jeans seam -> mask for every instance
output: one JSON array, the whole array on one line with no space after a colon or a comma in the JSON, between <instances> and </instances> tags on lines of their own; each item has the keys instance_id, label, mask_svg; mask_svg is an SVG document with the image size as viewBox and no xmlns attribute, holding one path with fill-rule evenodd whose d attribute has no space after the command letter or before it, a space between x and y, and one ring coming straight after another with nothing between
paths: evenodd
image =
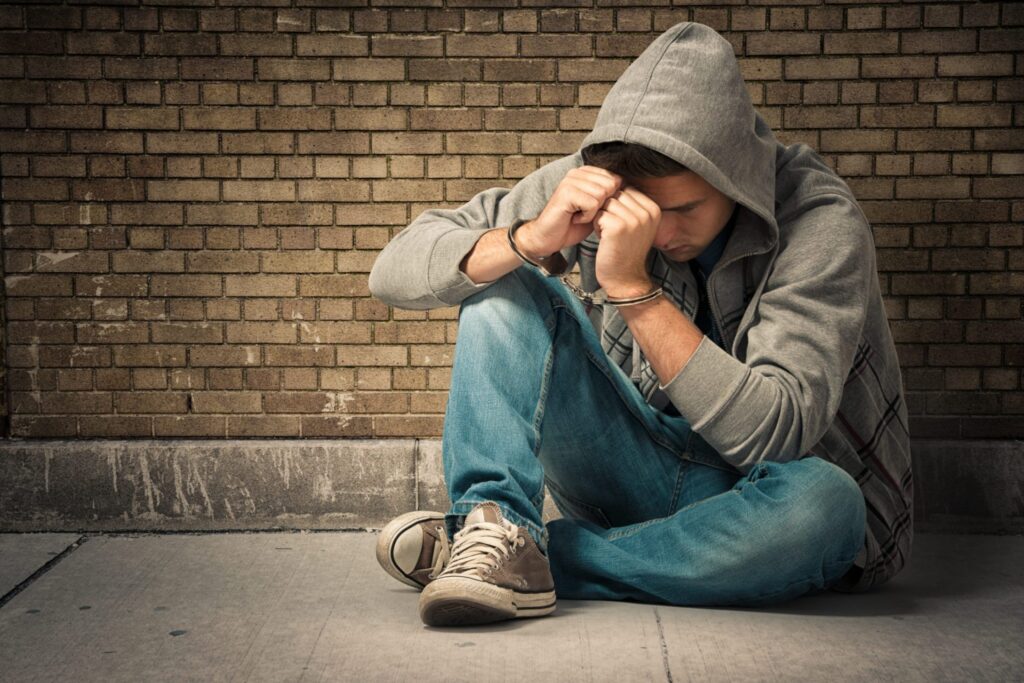
<instances>
[{"instance_id":1,"label":"jeans seam","mask_svg":"<svg viewBox=\"0 0 1024 683\"><path fill-rule=\"evenodd\" d=\"M686 475L686 468L685 461L681 460L678 464L678 467L676 481L666 516L674 515L675 509L678 502L683 482Z\"/></svg>"},{"instance_id":2,"label":"jeans seam","mask_svg":"<svg viewBox=\"0 0 1024 683\"><path fill-rule=\"evenodd\" d=\"M550 380L554 358L555 338L557 327L557 321L545 357L540 389L537 405L532 423L534 433L533 458L539 462L539 453L541 448L542 434L541 428L544 418L547 398L550 386ZM542 477L538 493L530 498L531 504L537 509L542 511L545 492L545 485Z\"/></svg>"},{"instance_id":3,"label":"jeans seam","mask_svg":"<svg viewBox=\"0 0 1024 683\"><path fill-rule=\"evenodd\" d=\"M752 601L756 601L771 600L785 593L793 586L803 582L808 581L806 577L789 582L781 588L766 594L760 595L750 599ZM854 560L857 554L855 554L845 561L826 562L823 566L828 567L839 565L845 565L849 566ZM828 581L823 581L824 586L827 590ZM841 575L835 581L841 579L843 575Z\"/></svg>"},{"instance_id":4,"label":"jeans seam","mask_svg":"<svg viewBox=\"0 0 1024 683\"><path fill-rule=\"evenodd\" d=\"M629 531L612 532L605 537L608 541L612 541L631 536L643 529L655 523L665 521L666 517L654 518L630 525Z\"/></svg>"},{"instance_id":5,"label":"jeans seam","mask_svg":"<svg viewBox=\"0 0 1024 683\"><path fill-rule=\"evenodd\" d=\"M612 524L603 508L587 502L565 492L557 482L548 478L548 486L553 496L557 495L572 506L580 506L584 508L588 508L603 520L603 523L598 523L605 528L613 528Z\"/></svg>"},{"instance_id":6,"label":"jeans seam","mask_svg":"<svg viewBox=\"0 0 1024 683\"><path fill-rule=\"evenodd\" d=\"M604 374L628 411L653 441L673 455L678 460L686 460L681 455L672 445L664 440L646 424L642 418L636 411L630 402L622 393L617 383L611 376L602 362L595 358L589 348L583 348L588 360ZM579 321L564 301L559 301L555 306L561 307L576 323L582 327L583 323ZM611 360L607 358L606 362L610 364Z\"/></svg>"}]
</instances>

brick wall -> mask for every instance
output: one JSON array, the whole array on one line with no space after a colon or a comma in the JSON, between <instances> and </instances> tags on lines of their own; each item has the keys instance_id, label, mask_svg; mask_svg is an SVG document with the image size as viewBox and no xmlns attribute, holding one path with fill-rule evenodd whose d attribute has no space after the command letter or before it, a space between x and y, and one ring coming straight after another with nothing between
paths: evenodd
<instances>
[{"instance_id":1,"label":"brick wall","mask_svg":"<svg viewBox=\"0 0 1024 683\"><path fill-rule=\"evenodd\" d=\"M709 24L734 43L754 104L785 143L807 142L851 185L874 226L882 286L904 366L914 436L950 438L1024 438L1024 242L1024 138L1024 6L1013 3L724 2L672 7L663 3L479 0L340 1L323 10L308 2L166 2L0 5L0 139L3 203L4 327L8 436L438 436L441 430L459 310L394 311L369 296L366 277L380 247L427 207L458 206L481 189L513 183L542 164L577 150L612 82L655 36L680 20Z\"/></svg>"}]
</instances>

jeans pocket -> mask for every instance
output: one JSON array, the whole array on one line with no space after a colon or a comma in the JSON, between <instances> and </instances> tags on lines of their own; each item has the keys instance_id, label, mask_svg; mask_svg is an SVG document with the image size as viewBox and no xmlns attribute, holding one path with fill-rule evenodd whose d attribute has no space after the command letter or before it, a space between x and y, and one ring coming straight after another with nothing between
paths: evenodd
<instances>
[{"instance_id":1,"label":"jeans pocket","mask_svg":"<svg viewBox=\"0 0 1024 683\"><path fill-rule=\"evenodd\" d=\"M611 528L612 525L604 511L600 507L589 504L567 493L557 484L545 475L545 483L551 496L557 507L565 517L586 520L597 524L605 528Z\"/></svg>"}]
</instances>

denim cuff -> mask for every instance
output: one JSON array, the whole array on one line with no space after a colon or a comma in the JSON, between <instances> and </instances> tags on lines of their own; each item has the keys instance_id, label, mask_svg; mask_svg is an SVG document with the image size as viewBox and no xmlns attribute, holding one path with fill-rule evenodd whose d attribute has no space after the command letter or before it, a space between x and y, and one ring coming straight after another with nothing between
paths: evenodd
<instances>
[{"instance_id":1,"label":"denim cuff","mask_svg":"<svg viewBox=\"0 0 1024 683\"><path fill-rule=\"evenodd\" d=\"M510 509L499 501L490 501L495 503L500 507L503 517L514 524L524 527L544 554L547 555L547 547L549 536L546 526L539 526ZM445 516L445 524L450 540L454 540L455 533L462 528L466 516L479 504L487 501L467 501L463 500L453 505Z\"/></svg>"}]
</instances>

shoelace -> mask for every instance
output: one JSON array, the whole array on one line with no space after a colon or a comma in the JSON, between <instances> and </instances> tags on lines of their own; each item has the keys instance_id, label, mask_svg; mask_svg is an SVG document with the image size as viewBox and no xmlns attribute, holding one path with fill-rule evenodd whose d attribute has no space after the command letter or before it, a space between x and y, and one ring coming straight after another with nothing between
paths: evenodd
<instances>
[{"instance_id":1,"label":"shoelace","mask_svg":"<svg viewBox=\"0 0 1024 683\"><path fill-rule=\"evenodd\" d=\"M451 560L441 575L460 573L475 573L481 579L495 569L501 561L526 543L522 538L517 537L517 528L513 526L507 527L494 523L482 522L467 526L455 534L454 543L451 547Z\"/></svg>"},{"instance_id":2,"label":"shoelace","mask_svg":"<svg viewBox=\"0 0 1024 683\"><path fill-rule=\"evenodd\" d=\"M433 579L441 572L450 556L451 548L446 529L442 526L438 526L434 529L437 533L441 548L437 555L431 571L428 575L428 578Z\"/></svg>"}]
</instances>

